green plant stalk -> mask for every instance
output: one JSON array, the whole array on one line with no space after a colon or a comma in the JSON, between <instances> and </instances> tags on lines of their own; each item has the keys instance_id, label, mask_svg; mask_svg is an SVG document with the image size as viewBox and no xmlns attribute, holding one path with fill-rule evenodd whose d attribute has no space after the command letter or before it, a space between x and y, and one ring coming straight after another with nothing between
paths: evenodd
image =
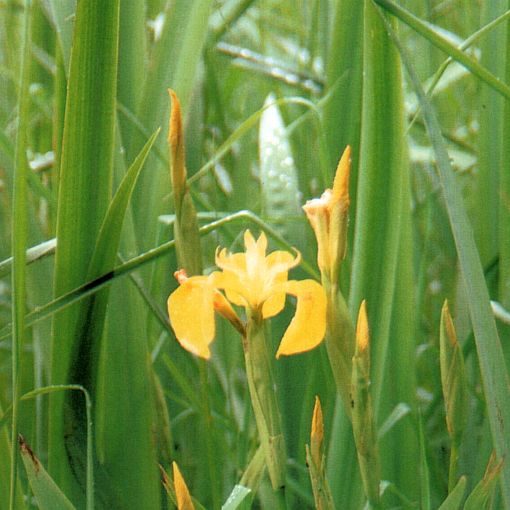
<instances>
[{"instance_id":1,"label":"green plant stalk","mask_svg":"<svg viewBox=\"0 0 510 510\"><path fill-rule=\"evenodd\" d=\"M27 196L28 187L27 182L29 169L26 153L28 145L29 99L30 60L31 56L31 27L33 12L32 2L26 2L24 18L23 56L20 74L18 123L17 129L15 155L14 197L13 201L12 232L13 265L12 278L13 299L12 314L13 333L11 345L12 353L12 400L11 445L9 503L9 510L13 510L16 500L17 465L18 457L17 445L20 383L21 379L19 351L23 349L26 323L26 251L28 224L27 209L28 205Z\"/></svg>"},{"instance_id":2,"label":"green plant stalk","mask_svg":"<svg viewBox=\"0 0 510 510\"><path fill-rule=\"evenodd\" d=\"M248 310L246 334L243 340L243 344L249 391L261 443L264 450L266 462L273 490L277 493L279 504L285 509L286 452L284 438L281 426L281 418L275 390L275 384L272 373L269 350L265 333L265 327L260 310Z\"/></svg>"},{"instance_id":3,"label":"green plant stalk","mask_svg":"<svg viewBox=\"0 0 510 510\"><path fill-rule=\"evenodd\" d=\"M341 397L346 413L349 417L351 408L350 403L352 363L352 357L355 343L354 330L347 305L338 285L337 280L331 281L327 274L322 273L321 282L327 295L326 329L325 343L337 390Z\"/></svg>"},{"instance_id":4,"label":"green plant stalk","mask_svg":"<svg viewBox=\"0 0 510 510\"><path fill-rule=\"evenodd\" d=\"M215 428L212 415L209 394L207 363L205 360L199 360L200 385L201 399L201 409L203 416L203 422L207 460L210 487L212 499L212 508L216 509L220 508L220 492L217 462L218 457L215 453Z\"/></svg>"}]
</instances>

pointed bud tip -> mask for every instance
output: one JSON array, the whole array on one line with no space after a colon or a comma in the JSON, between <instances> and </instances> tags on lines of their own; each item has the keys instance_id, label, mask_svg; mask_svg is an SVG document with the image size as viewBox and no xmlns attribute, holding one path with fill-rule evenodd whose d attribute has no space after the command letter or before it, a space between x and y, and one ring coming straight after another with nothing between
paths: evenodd
<instances>
[{"instance_id":1,"label":"pointed bud tip","mask_svg":"<svg viewBox=\"0 0 510 510\"><path fill-rule=\"evenodd\" d=\"M172 463L173 471L174 485L176 496L177 502L177 506L178 510L193 510L194 506L188 488L182 475L175 461Z\"/></svg>"},{"instance_id":2,"label":"pointed bud tip","mask_svg":"<svg viewBox=\"0 0 510 510\"><path fill-rule=\"evenodd\" d=\"M360 306L358 317L356 332L356 341L357 349L361 352L368 348L369 340L369 331L367 314L366 309L366 302L367 301L363 300Z\"/></svg>"},{"instance_id":3,"label":"pointed bud tip","mask_svg":"<svg viewBox=\"0 0 510 510\"><path fill-rule=\"evenodd\" d=\"M177 95L172 89L168 89L168 92L171 99L171 109L169 126L168 141L171 146L175 147L179 142L181 138L182 134L182 118L180 102Z\"/></svg>"},{"instance_id":4,"label":"pointed bud tip","mask_svg":"<svg viewBox=\"0 0 510 510\"><path fill-rule=\"evenodd\" d=\"M318 441L320 444L323 440L324 432L323 416L320 400L318 396L316 396L312 419L311 432L311 437L312 441Z\"/></svg>"},{"instance_id":5,"label":"pointed bud tip","mask_svg":"<svg viewBox=\"0 0 510 510\"><path fill-rule=\"evenodd\" d=\"M332 192L333 195L336 200L341 200L345 209L349 207L350 203L349 190L349 183L351 159L351 149L349 144L345 149L343 154L338 164L334 180Z\"/></svg>"},{"instance_id":6,"label":"pointed bud tip","mask_svg":"<svg viewBox=\"0 0 510 510\"><path fill-rule=\"evenodd\" d=\"M453 347L455 347L458 343L456 332L451 315L449 308L448 302L446 299L442 308L441 321L448 337Z\"/></svg>"}]
</instances>

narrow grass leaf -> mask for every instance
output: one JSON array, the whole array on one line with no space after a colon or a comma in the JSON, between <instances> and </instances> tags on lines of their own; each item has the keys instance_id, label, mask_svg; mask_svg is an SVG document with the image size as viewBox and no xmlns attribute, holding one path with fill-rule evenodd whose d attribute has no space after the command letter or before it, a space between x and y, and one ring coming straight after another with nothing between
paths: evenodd
<instances>
[{"instance_id":1,"label":"narrow grass leaf","mask_svg":"<svg viewBox=\"0 0 510 510\"><path fill-rule=\"evenodd\" d=\"M19 438L19 445L22 459L26 470L30 485L40 509L41 510L74 510L75 506L73 505L44 468L37 457L27 444L21 435Z\"/></svg>"},{"instance_id":2,"label":"narrow grass leaf","mask_svg":"<svg viewBox=\"0 0 510 510\"><path fill-rule=\"evenodd\" d=\"M500 180L508 171L509 160L505 160L505 147L508 142L505 137L505 105L510 99L503 97L491 88L482 83L479 98L480 124L478 136L478 167L473 176L473 186L476 192L472 194L471 210L476 211L472 221L474 234L482 265L486 266L498 255L499 238L498 240L499 228L498 219L500 208L496 204L490 208L486 206L494 200L506 202L500 190ZM481 43L481 63L496 76L504 77L507 60L510 56L506 48L507 38L507 27L503 25L489 33ZM498 0L482 5L481 16L483 22L489 21L509 8L509 0ZM503 208L508 207L508 203L503 203Z\"/></svg>"},{"instance_id":3,"label":"narrow grass leaf","mask_svg":"<svg viewBox=\"0 0 510 510\"><path fill-rule=\"evenodd\" d=\"M9 489L9 510L14 509L16 496L17 474L17 450L15 446L18 432L18 401L22 378L20 354L25 346L26 308L26 251L28 231L28 176L29 170L27 158L29 115L30 48L32 39L31 28L33 12L32 4L25 5L23 40L23 57L20 75L18 120L16 138L12 225L12 249L13 269L11 277L12 293L12 316L13 332L11 345L12 389L12 404L13 408L11 430L11 446L10 467L11 471Z\"/></svg>"},{"instance_id":4,"label":"narrow grass leaf","mask_svg":"<svg viewBox=\"0 0 510 510\"><path fill-rule=\"evenodd\" d=\"M436 154L438 172L445 205L449 218L463 280L466 290L468 307L475 338L489 421L494 445L498 458L508 458L510 451L510 436L507 432L510 425L510 408L507 404L510 400L510 386L502 349L491 308L489 296L483 270L475 244L472 231L460 192L456 184L454 175L436 115L427 98L406 52L389 26L387 26L400 53L404 65L410 77L412 85L418 97L423 113L429 137ZM510 508L510 463L504 463L501 475L501 485L505 509Z\"/></svg>"},{"instance_id":5,"label":"narrow grass leaf","mask_svg":"<svg viewBox=\"0 0 510 510\"><path fill-rule=\"evenodd\" d=\"M459 478L459 479L456 485L453 489L448 495L441 505L438 510L460 510L466 487L466 478L463 476Z\"/></svg>"},{"instance_id":6,"label":"narrow grass leaf","mask_svg":"<svg viewBox=\"0 0 510 510\"><path fill-rule=\"evenodd\" d=\"M57 237L59 241L55 261L54 294L58 296L85 282L98 233L110 200L114 141L115 103L118 51L118 27L119 5L118 0L105 3L97 0L86 2L78 2L77 8L71 56L62 149L57 220ZM86 308L72 307L55 316L53 324L51 380L52 384L68 383L73 358L79 350L78 341L81 335L77 321L84 321ZM49 471L66 493L76 502L80 501L82 492L69 464L69 457L64 442L64 396L53 394L50 399L49 455ZM82 429L83 424L75 423L78 429Z\"/></svg>"},{"instance_id":7,"label":"narrow grass leaf","mask_svg":"<svg viewBox=\"0 0 510 510\"><path fill-rule=\"evenodd\" d=\"M46 10L48 16L55 29L59 46L63 56L65 72L68 77L69 69L70 63L73 28L73 19L76 9L76 0L71 0L63 2L56 0L43 0L42 4Z\"/></svg>"},{"instance_id":8,"label":"narrow grass leaf","mask_svg":"<svg viewBox=\"0 0 510 510\"><path fill-rule=\"evenodd\" d=\"M248 488L242 485L237 484L234 487L228 498L222 506L222 510L234 510L238 509L241 505L251 493L251 489Z\"/></svg>"},{"instance_id":9,"label":"narrow grass leaf","mask_svg":"<svg viewBox=\"0 0 510 510\"><path fill-rule=\"evenodd\" d=\"M493 453L489 460L486 471L482 479L475 487L467 499L464 506L464 510L487 510L491 508L497 481L498 481L504 461L503 459L497 462Z\"/></svg>"},{"instance_id":10,"label":"narrow grass leaf","mask_svg":"<svg viewBox=\"0 0 510 510\"><path fill-rule=\"evenodd\" d=\"M130 199L138 178L149 153L161 129L158 129L150 138L140 152L126 173L117 190L109 206L99 232L91 262L90 262L88 278L93 279L113 269L115 262L120 241L122 226Z\"/></svg>"},{"instance_id":11,"label":"narrow grass leaf","mask_svg":"<svg viewBox=\"0 0 510 510\"><path fill-rule=\"evenodd\" d=\"M419 446L420 448L419 465L420 495L420 508L423 510L430 510L431 508L430 479L428 462L427 458L425 438L424 434L422 417L421 414L418 418L419 422L418 426Z\"/></svg>"},{"instance_id":12,"label":"narrow grass leaf","mask_svg":"<svg viewBox=\"0 0 510 510\"><path fill-rule=\"evenodd\" d=\"M364 72L361 144L357 197L358 206L356 212L351 292L349 298L351 312L358 309L362 300L366 299L369 310L374 353L373 380L374 404L377 416L380 404L390 325L402 213L404 177L406 172L402 78L397 52L388 44L384 26L371 2L365 2ZM385 171L380 171L383 164Z\"/></svg>"}]
</instances>

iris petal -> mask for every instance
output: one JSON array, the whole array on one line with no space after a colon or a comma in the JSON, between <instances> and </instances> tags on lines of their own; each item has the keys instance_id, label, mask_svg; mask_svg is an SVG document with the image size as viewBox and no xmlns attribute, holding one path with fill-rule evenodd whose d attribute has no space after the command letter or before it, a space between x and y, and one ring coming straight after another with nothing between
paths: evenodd
<instances>
[{"instance_id":1,"label":"iris petal","mask_svg":"<svg viewBox=\"0 0 510 510\"><path fill-rule=\"evenodd\" d=\"M317 346L324 338L326 326L326 295L321 285L313 280L305 280L301 281L290 281L283 285L288 293L297 297L297 305L295 315L285 333L275 357L278 358L282 355L288 355L295 354L307 351Z\"/></svg>"},{"instance_id":2,"label":"iris petal","mask_svg":"<svg viewBox=\"0 0 510 510\"><path fill-rule=\"evenodd\" d=\"M269 318L274 316L281 312L285 305L285 290L273 292L287 281L288 274L287 269L293 263L294 258L289 252L281 251L276 251L269 254L266 259L268 271L267 278L271 280L268 284L271 295L263 302L262 312L263 318Z\"/></svg>"},{"instance_id":3,"label":"iris petal","mask_svg":"<svg viewBox=\"0 0 510 510\"><path fill-rule=\"evenodd\" d=\"M210 283L207 276L195 276L186 280L169 296L167 304L170 321L177 338L182 347L194 354L203 358L210 359L209 345L213 341L215 332L214 303L214 288Z\"/></svg>"},{"instance_id":4,"label":"iris petal","mask_svg":"<svg viewBox=\"0 0 510 510\"><path fill-rule=\"evenodd\" d=\"M227 270L222 271L224 272L214 272L210 274L211 283L215 288L224 290L228 300L234 304L240 306L247 306L247 301L244 296L247 290L242 278L240 278L238 274Z\"/></svg>"}]
</instances>

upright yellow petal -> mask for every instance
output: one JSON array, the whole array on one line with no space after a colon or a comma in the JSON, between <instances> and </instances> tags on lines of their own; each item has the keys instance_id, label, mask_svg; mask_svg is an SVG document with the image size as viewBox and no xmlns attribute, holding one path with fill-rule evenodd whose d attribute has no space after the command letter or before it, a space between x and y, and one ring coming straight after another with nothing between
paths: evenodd
<instances>
[{"instance_id":1,"label":"upright yellow petal","mask_svg":"<svg viewBox=\"0 0 510 510\"><path fill-rule=\"evenodd\" d=\"M246 252L246 269L248 276L254 285L256 280L258 281L265 273L266 267L266 261L267 239L263 231L256 242L250 231L246 230L244 237Z\"/></svg>"},{"instance_id":2,"label":"upright yellow petal","mask_svg":"<svg viewBox=\"0 0 510 510\"><path fill-rule=\"evenodd\" d=\"M177 510L195 510L189 491L184 479L181 474L177 465L174 461L172 464L173 468L174 486L176 495L177 503Z\"/></svg>"},{"instance_id":3,"label":"upright yellow petal","mask_svg":"<svg viewBox=\"0 0 510 510\"><path fill-rule=\"evenodd\" d=\"M324 338L326 326L326 308L327 302L325 292L322 286L317 282L313 280L303 280L301 281L290 281L283 285L286 292L297 297L297 302L296 313L284 335L277 352L276 356L296 354L310 350L317 346Z\"/></svg>"},{"instance_id":4,"label":"upright yellow petal","mask_svg":"<svg viewBox=\"0 0 510 510\"><path fill-rule=\"evenodd\" d=\"M190 352L203 358L210 359L209 345L213 341L215 332L214 305L214 289L207 276L196 276L187 279L169 296L167 304L170 322L177 338L181 345Z\"/></svg>"}]
</instances>

